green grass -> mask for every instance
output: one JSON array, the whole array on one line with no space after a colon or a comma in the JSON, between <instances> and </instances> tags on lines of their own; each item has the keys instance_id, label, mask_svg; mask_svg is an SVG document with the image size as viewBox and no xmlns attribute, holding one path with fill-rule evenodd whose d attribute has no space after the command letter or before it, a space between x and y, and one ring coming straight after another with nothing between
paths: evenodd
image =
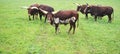
<instances>
[{"instance_id":1,"label":"green grass","mask_svg":"<svg viewBox=\"0 0 120 54\"><path fill-rule=\"evenodd\" d=\"M120 7L120 1L118 0L84 0L86 1L80 0L40 0L0 0L0 54L120 54L120 13L119 15ZM51 6L55 8L55 10L67 10L72 9L76 10L76 5L72 4L75 2L82 4L86 4L86 2L90 4L99 4L103 5L112 6L114 9L114 19L112 23L107 23L108 18L106 17L108 16L103 17L103 19L96 22L94 21L93 16L92 18L89 14L89 18L90 19L86 20L84 15L80 13L79 14L79 18L80 18L79 22L79 26L80 27L76 28L76 31L74 35L72 34L67 34L68 28L69 30L69 25L65 26L64 25L60 25L60 33L56 35L55 32L54 27L47 23L44 23L44 18L43 16L43 21L41 21L38 19L37 19L30 21L28 19L27 11L26 9L22 9L19 7L24 6L28 6L31 4L37 3L42 4L46 4ZM72 33L72 31L70 32Z\"/></svg>"}]
</instances>

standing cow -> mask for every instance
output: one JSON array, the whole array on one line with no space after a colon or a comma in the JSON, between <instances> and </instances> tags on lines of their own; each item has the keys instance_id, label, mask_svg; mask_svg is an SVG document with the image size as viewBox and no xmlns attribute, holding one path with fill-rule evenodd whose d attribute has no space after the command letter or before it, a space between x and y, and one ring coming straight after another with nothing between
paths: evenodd
<instances>
[{"instance_id":1,"label":"standing cow","mask_svg":"<svg viewBox=\"0 0 120 54\"><path fill-rule=\"evenodd\" d=\"M32 4L34 5L30 5L27 9L28 10L28 14L29 20L31 20L30 16L33 16L33 21L34 19L34 15L38 16L38 10L39 4Z\"/></svg>"},{"instance_id":2,"label":"standing cow","mask_svg":"<svg viewBox=\"0 0 120 54\"><path fill-rule=\"evenodd\" d=\"M95 21L97 21L97 17L102 17L106 15L108 16L108 22L110 23L112 21L112 17L111 16L113 12L113 8L109 6L90 6L88 5L84 11L85 13L88 12L93 16L94 16Z\"/></svg>"},{"instance_id":3,"label":"standing cow","mask_svg":"<svg viewBox=\"0 0 120 54\"><path fill-rule=\"evenodd\" d=\"M43 22L46 22L47 16L46 18L46 14L43 13L40 9L44 10L48 12L53 12L54 10L54 8L50 7L51 6L41 4L38 8L39 8L39 14L40 20L42 20L42 16L45 16L45 21Z\"/></svg>"},{"instance_id":4,"label":"standing cow","mask_svg":"<svg viewBox=\"0 0 120 54\"><path fill-rule=\"evenodd\" d=\"M67 25L69 22L70 26L68 33L70 33L70 32L73 27L73 35L75 33L76 23L77 19L78 21L79 15L77 12L78 11L72 10L62 10L55 13L56 12L48 12L44 10L41 9L41 11L45 13L46 15L47 13L47 17L50 21L51 26L52 25L55 25L55 33L59 32L58 31L59 24L62 24Z\"/></svg>"}]
</instances>

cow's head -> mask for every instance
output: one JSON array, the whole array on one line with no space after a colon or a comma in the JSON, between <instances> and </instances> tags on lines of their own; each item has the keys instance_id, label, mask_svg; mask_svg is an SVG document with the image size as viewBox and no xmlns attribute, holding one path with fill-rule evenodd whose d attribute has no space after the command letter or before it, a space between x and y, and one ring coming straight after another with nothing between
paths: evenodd
<instances>
[{"instance_id":1,"label":"cow's head","mask_svg":"<svg viewBox=\"0 0 120 54\"><path fill-rule=\"evenodd\" d=\"M83 11L81 10L89 4L87 3L84 5L79 4L75 3L73 3L77 5L77 11Z\"/></svg>"},{"instance_id":2,"label":"cow's head","mask_svg":"<svg viewBox=\"0 0 120 54\"><path fill-rule=\"evenodd\" d=\"M77 11L80 11L82 6L80 5L78 6L77 7Z\"/></svg>"},{"instance_id":3,"label":"cow's head","mask_svg":"<svg viewBox=\"0 0 120 54\"><path fill-rule=\"evenodd\" d=\"M88 6L84 9L84 13L90 13L91 11L91 6L87 5Z\"/></svg>"},{"instance_id":4,"label":"cow's head","mask_svg":"<svg viewBox=\"0 0 120 54\"><path fill-rule=\"evenodd\" d=\"M38 8L36 7L29 7L27 8L28 12L29 15L38 13Z\"/></svg>"},{"instance_id":5,"label":"cow's head","mask_svg":"<svg viewBox=\"0 0 120 54\"><path fill-rule=\"evenodd\" d=\"M58 12L50 12L40 9L46 16L47 19L50 24L53 25L54 19L54 14Z\"/></svg>"}]
</instances>

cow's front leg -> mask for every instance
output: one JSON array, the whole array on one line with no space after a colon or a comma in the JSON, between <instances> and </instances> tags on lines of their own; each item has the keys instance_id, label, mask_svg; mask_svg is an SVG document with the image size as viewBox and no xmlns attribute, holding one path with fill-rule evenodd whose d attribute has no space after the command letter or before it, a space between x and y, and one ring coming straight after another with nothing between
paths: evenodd
<instances>
[{"instance_id":1,"label":"cow's front leg","mask_svg":"<svg viewBox=\"0 0 120 54\"><path fill-rule=\"evenodd\" d=\"M70 22L70 27L68 33L69 34L72 28L72 22Z\"/></svg>"},{"instance_id":2,"label":"cow's front leg","mask_svg":"<svg viewBox=\"0 0 120 54\"><path fill-rule=\"evenodd\" d=\"M40 20L42 21L42 14L39 13Z\"/></svg>"},{"instance_id":3,"label":"cow's front leg","mask_svg":"<svg viewBox=\"0 0 120 54\"><path fill-rule=\"evenodd\" d=\"M76 25L74 21L73 26L73 35L75 32Z\"/></svg>"},{"instance_id":4,"label":"cow's front leg","mask_svg":"<svg viewBox=\"0 0 120 54\"><path fill-rule=\"evenodd\" d=\"M56 35L58 32L58 28L59 24L55 24L55 31Z\"/></svg>"},{"instance_id":5,"label":"cow's front leg","mask_svg":"<svg viewBox=\"0 0 120 54\"><path fill-rule=\"evenodd\" d=\"M86 12L85 16L86 14L86 19L88 19L88 14Z\"/></svg>"},{"instance_id":6,"label":"cow's front leg","mask_svg":"<svg viewBox=\"0 0 120 54\"><path fill-rule=\"evenodd\" d=\"M112 17L111 19L111 15L108 15L108 23L111 23Z\"/></svg>"},{"instance_id":7,"label":"cow's front leg","mask_svg":"<svg viewBox=\"0 0 120 54\"><path fill-rule=\"evenodd\" d=\"M97 16L94 17L95 21L97 21Z\"/></svg>"},{"instance_id":8,"label":"cow's front leg","mask_svg":"<svg viewBox=\"0 0 120 54\"><path fill-rule=\"evenodd\" d=\"M34 14L33 16L33 21L34 19Z\"/></svg>"}]
</instances>

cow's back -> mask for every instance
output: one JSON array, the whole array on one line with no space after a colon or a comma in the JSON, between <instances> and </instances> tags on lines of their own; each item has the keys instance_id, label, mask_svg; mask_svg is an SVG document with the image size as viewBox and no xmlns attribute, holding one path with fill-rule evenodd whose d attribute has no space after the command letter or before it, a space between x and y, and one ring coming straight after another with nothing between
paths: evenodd
<instances>
[{"instance_id":1,"label":"cow's back","mask_svg":"<svg viewBox=\"0 0 120 54\"><path fill-rule=\"evenodd\" d=\"M95 15L102 16L112 14L113 10L113 8L108 6L92 6L92 12L91 10L92 13L90 14Z\"/></svg>"},{"instance_id":2,"label":"cow's back","mask_svg":"<svg viewBox=\"0 0 120 54\"><path fill-rule=\"evenodd\" d=\"M54 10L55 9L47 5L40 5L39 8L49 12L53 12Z\"/></svg>"},{"instance_id":3,"label":"cow's back","mask_svg":"<svg viewBox=\"0 0 120 54\"><path fill-rule=\"evenodd\" d=\"M77 11L73 10L62 10L60 11L55 14L55 18L60 18L61 20L64 19L62 20L67 19L72 17L76 17L74 16L78 15Z\"/></svg>"}]
</instances>

